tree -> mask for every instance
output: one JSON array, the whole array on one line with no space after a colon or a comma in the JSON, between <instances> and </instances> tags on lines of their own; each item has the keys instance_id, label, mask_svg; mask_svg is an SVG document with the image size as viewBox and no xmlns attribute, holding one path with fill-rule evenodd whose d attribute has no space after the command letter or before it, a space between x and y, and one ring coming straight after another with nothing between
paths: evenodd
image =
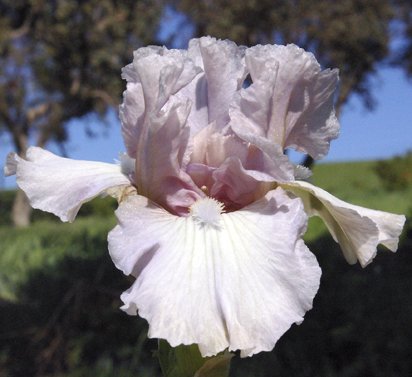
<instances>
[{"instance_id":1,"label":"tree","mask_svg":"<svg viewBox=\"0 0 412 377\"><path fill-rule=\"evenodd\" d=\"M2 0L0 4L0 97L0 132L5 132L11 135L15 150L23 157L30 142L40 147L52 140L62 143L67 139L66 126L70 120L94 112L103 118L109 108L119 103L124 85L120 77L120 69L131 60L133 49L154 42L161 14L162 4L160 0L149 1L141 0ZM21 192L17 195L12 217L15 225L27 225L29 221L29 207Z\"/></svg>"},{"instance_id":2,"label":"tree","mask_svg":"<svg viewBox=\"0 0 412 377\"><path fill-rule=\"evenodd\" d=\"M412 78L412 2L409 0L391 0L396 13L396 18L398 22L396 24L396 30L397 32L395 36L401 43L398 43L398 45L394 52L394 57L391 62L395 66L401 67L409 78Z\"/></svg>"},{"instance_id":3,"label":"tree","mask_svg":"<svg viewBox=\"0 0 412 377\"><path fill-rule=\"evenodd\" d=\"M194 28L194 35L198 36L208 34L221 38L229 38L240 44L250 45L272 43L294 43L307 50L312 51L323 67L336 67L340 69L340 89L336 103L336 113L339 114L351 95L356 94L360 96L366 108L371 109L374 104L370 79L376 71L377 65L389 55L390 25L395 13L391 3L385 0L350 0L334 1L322 0L318 1L308 0L251 0L247 1L227 0L211 0L203 2L193 2L189 0L173 0L176 9L186 14ZM305 165L309 165L314 161L308 158Z\"/></svg>"}]
</instances>

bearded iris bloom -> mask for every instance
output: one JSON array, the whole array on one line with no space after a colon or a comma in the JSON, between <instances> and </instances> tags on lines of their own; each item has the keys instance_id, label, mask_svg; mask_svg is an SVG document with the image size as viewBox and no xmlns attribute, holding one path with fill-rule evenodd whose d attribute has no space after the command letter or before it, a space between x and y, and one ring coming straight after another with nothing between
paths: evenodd
<instances>
[{"instance_id":1,"label":"bearded iris bloom","mask_svg":"<svg viewBox=\"0 0 412 377\"><path fill-rule=\"evenodd\" d=\"M26 193L33 207L56 214L64 221L73 221L82 203L104 193L114 196L120 201L117 211L118 224L109 234L109 251L115 265L126 274L137 278L131 288L122 294L123 310L132 315L138 314L149 322L149 337L166 339L171 345L198 344L202 356L214 355L226 349L240 350L243 357L272 349L279 338L292 324L302 322L305 312L310 309L319 285L321 272L315 257L303 242L308 216L320 216L341 248L347 261L365 266L372 261L379 243L394 252L405 220L403 216L368 209L346 203L308 182L309 170L292 164L283 152L290 147L318 159L327 154L331 140L338 136L339 124L332 108L338 77L337 70L322 70L313 55L293 45L240 47L231 42L206 37L190 41L188 50L169 50L163 47L148 47L135 50L133 62L123 69L122 76L128 83L120 110L123 136L127 151L117 164L69 160L35 147L28 149L25 159L9 154L5 170L6 175L16 174L18 184Z\"/></svg>"}]
</instances>

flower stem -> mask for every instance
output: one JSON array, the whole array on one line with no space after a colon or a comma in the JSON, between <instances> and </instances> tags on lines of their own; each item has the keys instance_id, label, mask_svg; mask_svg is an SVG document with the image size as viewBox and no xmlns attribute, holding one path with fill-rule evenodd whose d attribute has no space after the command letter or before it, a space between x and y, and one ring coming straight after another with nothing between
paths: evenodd
<instances>
[{"instance_id":1,"label":"flower stem","mask_svg":"<svg viewBox=\"0 0 412 377\"><path fill-rule=\"evenodd\" d=\"M203 358L200 353L197 345L186 346L182 345L174 348L170 346L165 340L159 340L158 356L163 375L165 377L229 377L230 361L233 356L234 355L226 351L213 357Z\"/></svg>"}]
</instances>

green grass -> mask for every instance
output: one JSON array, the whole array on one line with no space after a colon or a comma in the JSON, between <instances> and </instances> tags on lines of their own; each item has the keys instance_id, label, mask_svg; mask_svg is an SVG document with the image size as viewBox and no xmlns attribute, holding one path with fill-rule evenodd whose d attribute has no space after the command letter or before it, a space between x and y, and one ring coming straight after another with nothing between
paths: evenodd
<instances>
[{"instance_id":1,"label":"green grass","mask_svg":"<svg viewBox=\"0 0 412 377\"><path fill-rule=\"evenodd\" d=\"M16 290L27 278L31 271L51 268L65 258L69 257L76 258L93 258L98 253L106 252L107 246L105 242L101 242L102 235L106 234L115 224L114 216L104 218L95 216L86 218L79 218L73 224L42 220L35 222L32 226L22 229L17 229L10 227L0 227L0 237L2 244L2 251L0 255L0 298L11 300L16 299ZM98 246L100 250L96 250L92 246Z\"/></svg>"},{"instance_id":2,"label":"green grass","mask_svg":"<svg viewBox=\"0 0 412 377\"><path fill-rule=\"evenodd\" d=\"M370 208L402 214L408 212L412 207L412 185L403 190L394 191L388 192L377 175L374 170L376 162L372 161L362 162L320 164L316 165L313 172L313 183L345 201Z\"/></svg>"}]
</instances>

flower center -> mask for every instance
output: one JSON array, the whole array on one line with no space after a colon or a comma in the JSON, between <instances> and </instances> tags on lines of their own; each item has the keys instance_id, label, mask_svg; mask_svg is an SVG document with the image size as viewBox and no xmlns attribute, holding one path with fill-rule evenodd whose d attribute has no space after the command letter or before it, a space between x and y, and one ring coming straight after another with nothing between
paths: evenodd
<instances>
[{"instance_id":1,"label":"flower center","mask_svg":"<svg viewBox=\"0 0 412 377\"><path fill-rule=\"evenodd\" d=\"M221 215L224 211L224 204L211 197L207 197L199 200L194 203L189 209L191 215L198 224L203 225L210 225L214 227L218 227L220 222Z\"/></svg>"}]
</instances>

